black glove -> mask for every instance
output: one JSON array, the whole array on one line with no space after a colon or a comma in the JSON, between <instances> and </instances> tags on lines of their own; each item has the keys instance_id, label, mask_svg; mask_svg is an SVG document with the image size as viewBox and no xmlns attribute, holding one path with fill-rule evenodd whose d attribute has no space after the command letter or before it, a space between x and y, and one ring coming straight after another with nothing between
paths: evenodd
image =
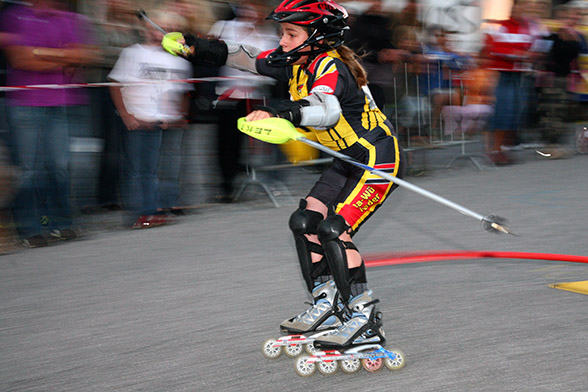
<instances>
[{"instance_id":1,"label":"black glove","mask_svg":"<svg viewBox=\"0 0 588 392\"><path fill-rule=\"evenodd\" d=\"M194 52L189 59L194 63L200 63L202 62L219 66L225 65L226 61L227 61L228 51L227 45L222 41L217 39L212 39L197 37L191 34L186 34L184 37L186 45L190 47L194 47Z\"/></svg>"},{"instance_id":2,"label":"black glove","mask_svg":"<svg viewBox=\"0 0 588 392\"><path fill-rule=\"evenodd\" d=\"M300 125L302 118L302 113L301 111L302 107L309 106L309 102L303 100L295 101L287 100L284 100L277 102L270 107L266 106L259 106L255 109L265 111L277 117L286 119L296 126Z\"/></svg>"}]
</instances>

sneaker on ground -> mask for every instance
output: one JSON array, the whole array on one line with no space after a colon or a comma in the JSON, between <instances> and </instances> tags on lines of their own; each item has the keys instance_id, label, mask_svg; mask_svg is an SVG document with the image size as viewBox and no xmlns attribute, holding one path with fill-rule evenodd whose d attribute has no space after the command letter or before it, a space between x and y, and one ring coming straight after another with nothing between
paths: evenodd
<instances>
[{"instance_id":1,"label":"sneaker on ground","mask_svg":"<svg viewBox=\"0 0 588 392\"><path fill-rule=\"evenodd\" d=\"M62 240L71 240L77 238L77 234L73 230L69 229L63 229L59 230L51 230L49 234L53 237Z\"/></svg>"},{"instance_id":2,"label":"sneaker on ground","mask_svg":"<svg viewBox=\"0 0 588 392\"><path fill-rule=\"evenodd\" d=\"M24 247L31 248L46 247L48 244L44 237L40 235L36 235L29 238L21 240Z\"/></svg>"}]
</instances>

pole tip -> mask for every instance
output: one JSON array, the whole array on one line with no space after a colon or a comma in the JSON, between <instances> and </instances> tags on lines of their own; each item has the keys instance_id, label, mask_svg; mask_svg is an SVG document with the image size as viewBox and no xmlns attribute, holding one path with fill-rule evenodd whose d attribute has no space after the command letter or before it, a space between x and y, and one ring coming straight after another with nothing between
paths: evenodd
<instances>
[{"instance_id":1,"label":"pole tip","mask_svg":"<svg viewBox=\"0 0 588 392\"><path fill-rule=\"evenodd\" d=\"M507 221L506 219L497 215L492 214L487 216L482 219L482 225L485 231L490 232L497 234L504 234L517 235L511 231L506 225Z\"/></svg>"}]
</instances>

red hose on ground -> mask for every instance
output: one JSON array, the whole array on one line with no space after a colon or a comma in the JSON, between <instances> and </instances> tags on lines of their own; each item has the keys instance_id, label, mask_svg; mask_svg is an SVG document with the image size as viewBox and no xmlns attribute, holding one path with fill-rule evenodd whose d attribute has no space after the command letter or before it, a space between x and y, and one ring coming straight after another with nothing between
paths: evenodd
<instances>
[{"instance_id":1,"label":"red hose on ground","mask_svg":"<svg viewBox=\"0 0 588 392\"><path fill-rule=\"evenodd\" d=\"M456 260L490 258L523 259L544 260L583 263L588 263L588 256L542 253L518 252L490 251L473 251L444 250L440 251L428 251L405 253L393 253L366 255L365 260L366 267L374 267L405 264L428 262L450 260Z\"/></svg>"}]
</instances>

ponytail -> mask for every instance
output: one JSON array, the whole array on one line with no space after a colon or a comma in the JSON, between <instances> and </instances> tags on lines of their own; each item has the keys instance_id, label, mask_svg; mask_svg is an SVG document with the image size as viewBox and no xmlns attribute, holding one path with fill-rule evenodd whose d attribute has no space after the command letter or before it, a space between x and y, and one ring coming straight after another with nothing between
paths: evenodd
<instances>
[{"instance_id":1,"label":"ponytail","mask_svg":"<svg viewBox=\"0 0 588 392\"><path fill-rule=\"evenodd\" d=\"M359 61L359 56L347 46L341 45L335 49L341 58L341 59L347 66L350 70L355 79L357 84L360 88L368 84L367 77L367 73Z\"/></svg>"}]
</instances>

